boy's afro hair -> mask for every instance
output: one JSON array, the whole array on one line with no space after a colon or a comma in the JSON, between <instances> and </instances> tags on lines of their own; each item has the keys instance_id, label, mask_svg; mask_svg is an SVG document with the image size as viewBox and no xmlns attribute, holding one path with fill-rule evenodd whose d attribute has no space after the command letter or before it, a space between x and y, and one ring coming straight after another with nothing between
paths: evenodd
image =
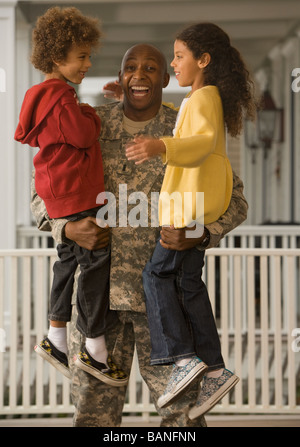
<instances>
[{"instance_id":1,"label":"boy's afro hair","mask_svg":"<svg viewBox=\"0 0 300 447\"><path fill-rule=\"evenodd\" d=\"M69 51L73 45L80 46L86 45L95 48L99 46L102 35L99 25L98 19L85 16L75 7L62 8L58 7L52 7L46 11L44 15L38 18L32 36L32 50L31 61L34 67L40 70L44 73L52 73L54 66L54 62L60 62L65 60Z\"/></svg>"}]
</instances>

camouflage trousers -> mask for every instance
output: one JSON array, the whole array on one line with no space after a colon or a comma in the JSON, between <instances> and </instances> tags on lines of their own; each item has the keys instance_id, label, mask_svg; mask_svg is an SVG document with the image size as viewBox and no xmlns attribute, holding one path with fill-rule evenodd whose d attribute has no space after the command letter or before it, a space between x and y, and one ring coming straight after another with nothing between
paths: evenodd
<instances>
[{"instance_id":1,"label":"camouflage trousers","mask_svg":"<svg viewBox=\"0 0 300 447\"><path fill-rule=\"evenodd\" d=\"M150 337L146 314L128 311L118 311L119 321L116 326L106 334L106 341L108 350L111 354L116 364L129 374L131 369L134 352L136 348L140 372L150 391L152 401L155 405L158 398L164 391L171 371L172 366L150 366ZM120 427L122 420L122 414L126 391L126 387L110 387L97 379L74 366L71 359L70 366L72 373L72 397L75 407L74 426L81 427ZM204 417L199 418L192 421L187 417L189 409L196 401L199 384L195 384L186 394L175 403L164 409L156 409L161 417L161 427L205 427L206 423ZM79 351L85 340L75 327L76 311L70 326L70 358Z\"/></svg>"}]
</instances>

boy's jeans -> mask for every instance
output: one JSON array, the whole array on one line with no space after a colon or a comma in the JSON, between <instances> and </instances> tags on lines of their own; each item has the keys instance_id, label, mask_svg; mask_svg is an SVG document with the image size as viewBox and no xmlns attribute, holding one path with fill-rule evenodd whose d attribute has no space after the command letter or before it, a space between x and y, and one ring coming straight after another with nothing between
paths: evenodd
<instances>
[{"instance_id":1,"label":"boy's jeans","mask_svg":"<svg viewBox=\"0 0 300 447\"><path fill-rule=\"evenodd\" d=\"M162 247L158 241L152 257L145 267L143 274L143 279L152 347L151 364L166 364L173 363L177 359L188 357L196 354L208 365L211 370L224 367L219 338L206 286L202 280L202 270L204 263L204 251L200 251L196 248L183 251L168 250Z\"/></svg>"},{"instance_id":2,"label":"boy's jeans","mask_svg":"<svg viewBox=\"0 0 300 447\"><path fill-rule=\"evenodd\" d=\"M116 312L110 310L109 305L109 285L110 263L110 247L92 251L83 248L71 240L69 244L64 243L57 246L57 250L59 259L54 265L53 270L54 274L50 300L49 320L67 321L71 320L73 286L75 274L78 266L80 266L80 274L78 279L77 296L77 309L78 313L77 328L81 333L90 338L94 338L104 334L108 328L114 326L118 320ZM77 221L89 216L95 217L99 207L92 209L66 217L69 221Z\"/></svg>"}]
</instances>

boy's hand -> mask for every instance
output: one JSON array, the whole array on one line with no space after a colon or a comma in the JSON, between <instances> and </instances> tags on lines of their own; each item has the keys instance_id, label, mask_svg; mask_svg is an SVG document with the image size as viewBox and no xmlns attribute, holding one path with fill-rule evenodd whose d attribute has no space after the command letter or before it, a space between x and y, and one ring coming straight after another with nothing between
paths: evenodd
<instances>
[{"instance_id":1,"label":"boy's hand","mask_svg":"<svg viewBox=\"0 0 300 447\"><path fill-rule=\"evenodd\" d=\"M118 81L113 81L115 82L110 82L104 85L103 87L104 97L110 99L114 99L120 101L124 100L123 99L123 91L121 86Z\"/></svg>"},{"instance_id":2,"label":"boy's hand","mask_svg":"<svg viewBox=\"0 0 300 447\"><path fill-rule=\"evenodd\" d=\"M166 152L165 145L162 140L147 137L147 138L139 136L141 137L135 137L132 143L129 143L126 147L126 156L128 160L133 160L137 165L142 163L152 158L157 156L162 153Z\"/></svg>"}]
</instances>

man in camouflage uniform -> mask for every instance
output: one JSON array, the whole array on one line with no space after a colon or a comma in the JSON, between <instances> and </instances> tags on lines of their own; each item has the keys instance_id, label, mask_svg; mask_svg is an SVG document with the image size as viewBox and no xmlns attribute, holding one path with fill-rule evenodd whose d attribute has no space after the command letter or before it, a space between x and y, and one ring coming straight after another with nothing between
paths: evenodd
<instances>
[{"instance_id":1,"label":"man in camouflage uniform","mask_svg":"<svg viewBox=\"0 0 300 447\"><path fill-rule=\"evenodd\" d=\"M128 162L125 156L125 144L132 139L132 134L124 129L126 117L144 126L138 133L158 138L164 135L172 135L177 112L161 104L163 87L167 85L166 63L160 52L150 45L137 45L127 52L123 60L120 79L124 92L124 103L116 102L95 108L102 122L100 140L104 165L106 191L113 193L116 198L116 213L117 226L110 229L111 247L110 307L118 312L119 322L117 326L106 334L107 348L117 362L129 375L135 346L138 358L140 373L150 390L152 401L155 403L164 390L170 374L170 366L150 366L150 339L143 293L142 271L154 248L159 228L151 226L151 192L159 192L164 174L164 167L159 158L153 159L146 164L137 166L132 162ZM125 387L120 388L110 387L81 370L74 367L71 359L70 366L73 374L72 387L73 400L75 407L74 426L85 426L120 427L126 391ZM33 181L32 186L32 210L40 230L51 231L57 243L68 242L68 237L88 249L97 249L108 243L107 232L97 226L93 218L87 218L79 222L68 222L63 219L49 220L43 203L36 194ZM234 185L231 203L226 213L217 222L207 226L206 232L211 238L206 248L215 247L223 236L245 220L247 213L247 204L243 195L243 185L239 178L234 175ZM161 427L196 427L207 426L203 417L191 421L188 417L189 406L193 405L197 396L196 383L180 400L166 408L157 410L161 418ZM143 206L148 206L148 221L146 226L133 227L126 223L127 216L135 212L136 202L130 204L130 195L137 192L145 193L137 197L143 200ZM197 243L190 239L182 238L182 232L173 230L163 236L170 248L175 248L174 243L184 248L186 243ZM72 321L71 332L70 354L78 352L83 342ZM137 91L133 94L134 86L148 86L149 92ZM119 203L126 213L119 216ZM124 209L124 200L129 202ZM198 238L199 249L203 248Z\"/></svg>"}]
</instances>

